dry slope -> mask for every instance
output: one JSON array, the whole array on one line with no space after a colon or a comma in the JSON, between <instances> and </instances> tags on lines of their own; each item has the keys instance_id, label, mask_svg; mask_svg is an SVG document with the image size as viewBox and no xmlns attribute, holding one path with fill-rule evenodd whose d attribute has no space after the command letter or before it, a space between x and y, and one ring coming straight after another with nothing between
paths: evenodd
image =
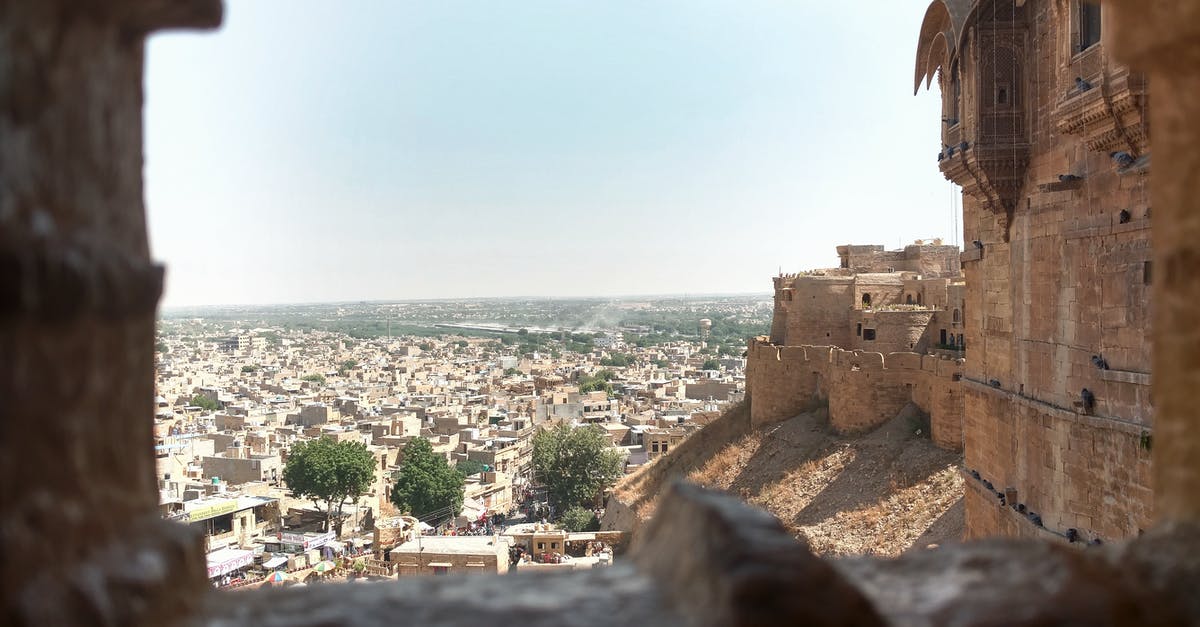
<instances>
[{"instance_id":1,"label":"dry slope","mask_svg":"<svg viewBox=\"0 0 1200 627\"><path fill-rule=\"evenodd\" d=\"M633 528L653 513L657 495L670 479L682 477L739 495L745 501L768 509L819 553L834 555L861 554L896 555L910 548L957 540L962 535L962 480L957 471L961 455L936 448L928 439L914 434L911 407L873 432L853 437L838 436L828 427L823 409L753 431L749 430L747 408L739 405L706 427L669 454L619 482L604 521L611 527Z\"/></svg>"}]
</instances>

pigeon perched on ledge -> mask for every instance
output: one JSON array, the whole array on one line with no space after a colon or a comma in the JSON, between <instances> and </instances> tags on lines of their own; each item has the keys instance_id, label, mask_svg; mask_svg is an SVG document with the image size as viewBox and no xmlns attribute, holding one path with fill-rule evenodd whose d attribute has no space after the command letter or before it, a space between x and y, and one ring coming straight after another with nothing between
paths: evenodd
<instances>
[{"instance_id":1,"label":"pigeon perched on ledge","mask_svg":"<svg viewBox=\"0 0 1200 627\"><path fill-rule=\"evenodd\" d=\"M1077 90L1082 93L1091 90L1093 87L1093 85L1081 77L1076 77L1075 82Z\"/></svg>"},{"instance_id":2,"label":"pigeon perched on ledge","mask_svg":"<svg viewBox=\"0 0 1200 627\"><path fill-rule=\"evenodd\" d=\"M1122 169L1128 168L1133 165L1136 161L1135 157L1126 151L1116 151L1110 153L1110 156L1118 167Z\"/></svg>"}]
</instances>

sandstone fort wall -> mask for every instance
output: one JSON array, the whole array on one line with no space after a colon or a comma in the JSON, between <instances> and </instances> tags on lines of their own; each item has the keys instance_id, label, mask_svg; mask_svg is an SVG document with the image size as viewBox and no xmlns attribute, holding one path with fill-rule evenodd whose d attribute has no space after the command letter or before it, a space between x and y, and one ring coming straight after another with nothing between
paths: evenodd
<instances>
[{"instance_id":1,"label":"sandstone fort wall","mask_svg":"<svg viewBox=\"0 0 1200 627\"><path fill-rule=\"evenodd\" d=\"M831 426L840 433L854 433L871 429L894 417L911 401L930 416L932 440L943 448L960 449L962 441L962 399L957 380L961 373L958 361L901 351L886 355L876 352L850 351L828 346L777 346L762 338L756 338L748 344L747 389L750 396L751 424L756 427L787 419L827 401Z\"/></svg>"}]
</instances>

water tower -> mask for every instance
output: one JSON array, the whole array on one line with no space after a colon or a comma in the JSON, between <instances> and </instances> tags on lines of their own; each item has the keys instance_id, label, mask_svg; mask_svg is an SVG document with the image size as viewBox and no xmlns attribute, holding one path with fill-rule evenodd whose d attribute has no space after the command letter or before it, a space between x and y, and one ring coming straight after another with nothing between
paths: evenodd
<instances>
[{"instance_id":1,"label":"water tower","mask_svg":"<svg viewBox=\"0 0 1200 627\"><path fill-rule=\"evenodd\" d=\"M702 319L698 321L698 326L701 342L701 348L707 348L707 342L710 336L712 325L712 321L709 319Z\"/></svg>"}]
</instances>

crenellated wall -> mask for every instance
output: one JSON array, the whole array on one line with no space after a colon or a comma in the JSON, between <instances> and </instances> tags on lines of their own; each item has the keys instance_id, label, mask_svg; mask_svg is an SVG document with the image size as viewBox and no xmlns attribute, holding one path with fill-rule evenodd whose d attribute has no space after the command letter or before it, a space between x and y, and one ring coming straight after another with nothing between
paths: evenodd
<instances>
[{"instance_id":1,"label":"crenellated wall","mask_svg":"<svg viewBox=\"0 0 1200 627\"><path fill-rule=\"evenodd\" d=\"M958 450L962 442L962 398L958 380L962 374L960 361L907 352L897 352L886 355L877 352L851 351L829 346L779 346L760 336L750 341L748 349L747 380L753 427L788 419L827 400L832 428L844 434L870 430L895 417L910 401L930 416L932 440L943 448Z\"/></svg>"}]
</instances>

